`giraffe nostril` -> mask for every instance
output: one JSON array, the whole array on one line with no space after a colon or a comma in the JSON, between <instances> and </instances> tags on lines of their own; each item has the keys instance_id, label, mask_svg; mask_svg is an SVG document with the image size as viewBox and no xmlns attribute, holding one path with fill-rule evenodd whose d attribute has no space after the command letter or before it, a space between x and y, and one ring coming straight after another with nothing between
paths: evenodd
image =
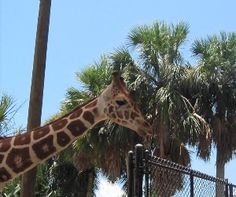
<instances>
[{"instance_id":1,"label":"giraffe nostril","mask_svg":"<svg viewBox=\"0 0 236 197\"><path fill-rule=\"evenodd\" d=\"M150 128L151 127L149 123L145 121L144 120L143 126L147 128Z\"/></svg>"}]
</instances>

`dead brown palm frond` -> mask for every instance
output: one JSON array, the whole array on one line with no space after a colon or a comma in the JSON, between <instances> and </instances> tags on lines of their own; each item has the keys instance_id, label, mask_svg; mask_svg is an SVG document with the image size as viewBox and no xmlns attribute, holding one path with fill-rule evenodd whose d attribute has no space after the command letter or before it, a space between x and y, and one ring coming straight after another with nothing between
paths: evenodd
<instances>
[{"instance_id":1,"label":"dead brown palm frond","mask_svg":"<svg viewBox=\"0 0 236 197\"><path fill-rule=\"evenodd\" d=\"M234 150L236 150L236 134L235 136L236 128L236 117L234 117L232 122L230 124L229 130L231 137L232 135L231 140L233 144Z\"/></svg>"},{"instance_id":2,"label":"dead brown palm frond","mask_svg":"<svg viewBox=\"0 0 236 197\"><path fill-rule=\"evenodd\" d=\"M235 134L235 130L236 128L234 124L230 124L226 119L221 119L218 117L214 117L212 124L214 132L213 133L213 140L216 145L217 149L219 148L223 154L220 154L218 158L218 161L221 162L227 162L232 159L234 150L235 150L236 145L235 138L236 140Z\"/></svg>"},{"instance_id":3,"label":"dead brown palm frond","mask_svg":"<svg viewBox=\"0 0 236 197\"><path fill-rule=\"evenodd\" d=\"M198 114L194 112L193 115L196 119L198 119L200 123L202 128L205 132L206 134L206 138L209 138L211 135L211 130L209 125L204 118L203 118Z\"/></svg>"},{"instance_id":4,"label":"dead brown palm frond","mask_svg":"<svg viewBox=\"0 0 236 197\"><path fill-rule=\"evenodd\" d=\"M116 181L117 177L119 177L121 173L122 169L122 157L121 157L119 148L112 145L111 144L108 148L107 146L107 150L104 154L102 162L100 164L104 174L112 181ZM125 162L124 160L123 162Z\"/></svg>"},{"instance_id":5,"label":"dead brown palm frond","mask_svg":"<svg viewBox=\"0 0 236 197\"><path fill-rule=\"evenodd\" d=\"M187 149L183 143L178 138L174 137L169 142L167 146L166 144L166 150L165 154L167 159L176 163L181 164L179 165L189 166L191 162L190 155L189 151Z\"/></svg>"},{"instance_id":6,"label":"dead brown palm frond","mask_svg":"<svg viewBox=\"0 0 236 197\"><path fill-rule=\"evenodd\" d=\"M179 147L179 158L177 163L181 165L188 166L190 165L191 161L190 154L188 150L182 142Z\"/></svg>"},{"instance_id":7,"label":"dead brown palm frond","mask_svg":"<svg viewBox=\"0 0 236 197\"><path fill-rule=\"evenodd\" d=\"M88 141L86 136L83 136L73 144L74 155L73 158L73 162L75 166L80 172L91 168L94 167L95 163L97 157L96 152L92 146Z\"/></svg>"},{"instance_id":8,"label":"dead brown palm frond","mask_svg":"<svg viewBox=\"0 0 236 197\"><path fill-rule=\"evenodd\" d=\"M93 159L92 158L90 154L86 154L83 152L79 152L81 153L75 153L73 159L74 157L73 162L75 167L81 172L93 167L94 167Z\"/></svg>"},{"instance_id":9,"label":"dead brown palm frond","mask_svg":"<svg viewBox=\"0 0 236 197\"><path fill-rule=\"evenodd\" d=\"M206 161L208 161L210 158L211 151L212 145L212 139L211 134L209 137L209 134L205 132L201 132L198 137L198 140L196 144L197 154L197 156Z\"/></svg>"}]
</instances>

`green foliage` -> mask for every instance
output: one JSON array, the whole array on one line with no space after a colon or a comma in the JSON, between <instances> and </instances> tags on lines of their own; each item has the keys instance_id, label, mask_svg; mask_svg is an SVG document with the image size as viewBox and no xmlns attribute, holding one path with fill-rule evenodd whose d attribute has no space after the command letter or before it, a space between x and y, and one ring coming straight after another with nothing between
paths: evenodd
<instances>
[{"instance_id":1,"label":"green foliage","mask_svg":"<svg viewBox=\"0 0 236 197\"><path fill-rule=\"evenodd\" d=\"M236 136L234 130L235 130L236 108L236 33L229 33L221 32L220 35L216 35L210 36L206 39L198 40L194 42L192 49L194 53L199 58L200 66L199 64L200 75L203 80L201 84L203 91L199 100L198 109L208 121L211 124L213 132L212 134L213 140L221 154L218 154L218 162L222 162L225 163L231 159L232 159L233 153L236 148L236 142L235 144Z\"/></svg>"},{"instance_id":2,"label":"green foliage","mask_svg":"<svg viewBox=\"0 0 236 197\"><path fill-rule=\"evenodd\" d=\"M4 188L2 192L3 196L4 197L19 197L20 195L20 179L19 177L15 179L8 183Z\"/></svg>"},{"instance_id":3,"label":"green foliage","mask_svg":"<svg viewBox=\"0 0 236 197\"><path fill-rule=\"evenodd\" d=\"M136 76L136 89L140 91L143 96L142 108L147 108L152 119L159 118L159 124L163 125L165 129L165 133L168 133L169 137L174 135L185 143L195 144L203 128L206 128L206 123L200 119L196 114L193 105L196 99L189 100L192 94L192 88L196 88L192 79L192 72L193 68L191 66L183 64L184 60L181 54L180 47L184 43L188 33L188 25L184 23L180 23L176 25L168 25L164 23L155 22L152 26L143 26L133 29L129 35L130 45L136 47L138 56L142 64L136 65L138 72Z\"/></svg>"},{"instance_id":4,"label":"green foliage","mask_svg":"<svg viewBox=\"0 0 236 197\"><path fill-rule=\"evenodd\" d=\"M80 91L72 87L68 89L66 93L66 97L63 103L62 104L61 111L64 112L68 112L72 110L77 106L80 105L90 98L90 96L88 92L84 91Z\"/></svg>"},{"instance_id":5,"label":"green foliage","mask_svg":"<svg viewBox=\"0 0 236 197\"><path fill-rule=\"evenodd\" d=\"M188 33L188 24L181 22L175 25L169 25L163 22L156 21L152 25L148 26L146 25L137 27L131 31L128 37L130 41L130 45L137 47L139 54L141 60L148 71L153 74L159 74L159 66L166 64L181 64L183 61L179 48L184 42Z\"/></svg>"},{"instance_id":6,"label":"green foliage","mask_svg":"<svg viewBox=\"0 0 236 197\"><path fill-rule=\"evenodd\" d=\"M14 121L13 123L14 116L18 109L16 109L15 101L14 100L11 96L4 94L2 94L0 100L0 137L3 136L8 136L8 135L13 133L13 127ZM7 184L4 188L2 192L2 193L4 197L19 196L20 188L20 178L17 178Z\"/></svg>"},{"instance_id":7,"label":"green foliage","mask_svg":"<svg viewBox=\"0 0 236 197\"><path fill-rule=\"evenodd\" d=\"M15 107L14 100L13 98L7 95L3 94L0 99L0 137L1 135L5 135L9 134L7 133L11 128L11 122L16 112L17 111Z\"/></svg>"},{"instance_id":8,"label":"green foliage","mask_svg":"<svg viewBox=\"0 0 236 197\"><path fill-rule=\"evenodd\" d=\"M109 82L110 82L111 76L111 70L109 66L108 59L105 57L107 56L101 56L101 59L99 63L98 62L85 68L82 72L76 72L77 78L83 84L85 88L91 95L92 96L96 96L100 94L102 89L104 89Z\"/></svg>"}]
</instances>

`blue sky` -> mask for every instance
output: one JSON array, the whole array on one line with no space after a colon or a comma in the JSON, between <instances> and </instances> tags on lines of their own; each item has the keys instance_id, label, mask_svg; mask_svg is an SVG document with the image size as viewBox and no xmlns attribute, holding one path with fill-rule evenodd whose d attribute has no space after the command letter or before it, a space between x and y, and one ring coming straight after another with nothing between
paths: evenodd
<instances>
[{"instance_id":1,"label":"blue sky","mask_svg":"<svg viewBox=\"0 0 236 197\"><path fill-rule=\"evenodd\" d=\"M236 0L200 0L196 1L184 0L167 0L163 1L153 0L128 0L121 0L117 1L106 0L94 1L90 0L84 1L72 0L64 1L54 0L52 3L50 27L47 58L47 65L45 83L43 113L42 122L58 111L60 104L64 97L67 88L73 86L81 89L81 85L75 78L75 72L80 71L86 66L99 59L102 54L109 53L127 42L127 36L130 30L138 25L149 24L156 20L160 20L169 23L176 23L180 21L187 22L190 26L190 32L185 47L188 49L196 38L203 38L209 35L218 33L221 31L236 31L236 14L235 10L236 4ZM11 0L0 0L0 93L7 93L15 98L17 105L24 104L16 116L16 125L25 127L27 118L27 112L29 97L32 67L39 1L37 0L32 1L24 0L19 1ZM214 159L207 163L195 159L193 154L193 168L214 175L215 163ZM230 181L236 183L236 164L235 160L227 165L226 174ZM192 61L191 54L185 50L185 57Z\"/></svg>"}]
</instances>

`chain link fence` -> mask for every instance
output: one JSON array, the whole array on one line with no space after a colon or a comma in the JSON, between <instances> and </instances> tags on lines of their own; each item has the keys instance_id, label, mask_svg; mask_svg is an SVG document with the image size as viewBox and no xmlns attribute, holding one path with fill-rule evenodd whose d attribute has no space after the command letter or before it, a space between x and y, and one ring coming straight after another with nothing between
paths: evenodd
<instances>
[{"instance_id":1,"label":"chain link fence","mask_svg":"<svg viewBox=\"0 0 236 197\"><path fill-rule=\"evenodd\" d=\"M142 145L138 144L135 148L134 152L130 151L128 154L128 197L139 197L143 196L148 197L212 197L236 197L236 185L230 184L226 180L222 180L212 176L191 169L186 167L158 157L151 156L147 150L145 152Z\"/></svg>"}]
</instances>

